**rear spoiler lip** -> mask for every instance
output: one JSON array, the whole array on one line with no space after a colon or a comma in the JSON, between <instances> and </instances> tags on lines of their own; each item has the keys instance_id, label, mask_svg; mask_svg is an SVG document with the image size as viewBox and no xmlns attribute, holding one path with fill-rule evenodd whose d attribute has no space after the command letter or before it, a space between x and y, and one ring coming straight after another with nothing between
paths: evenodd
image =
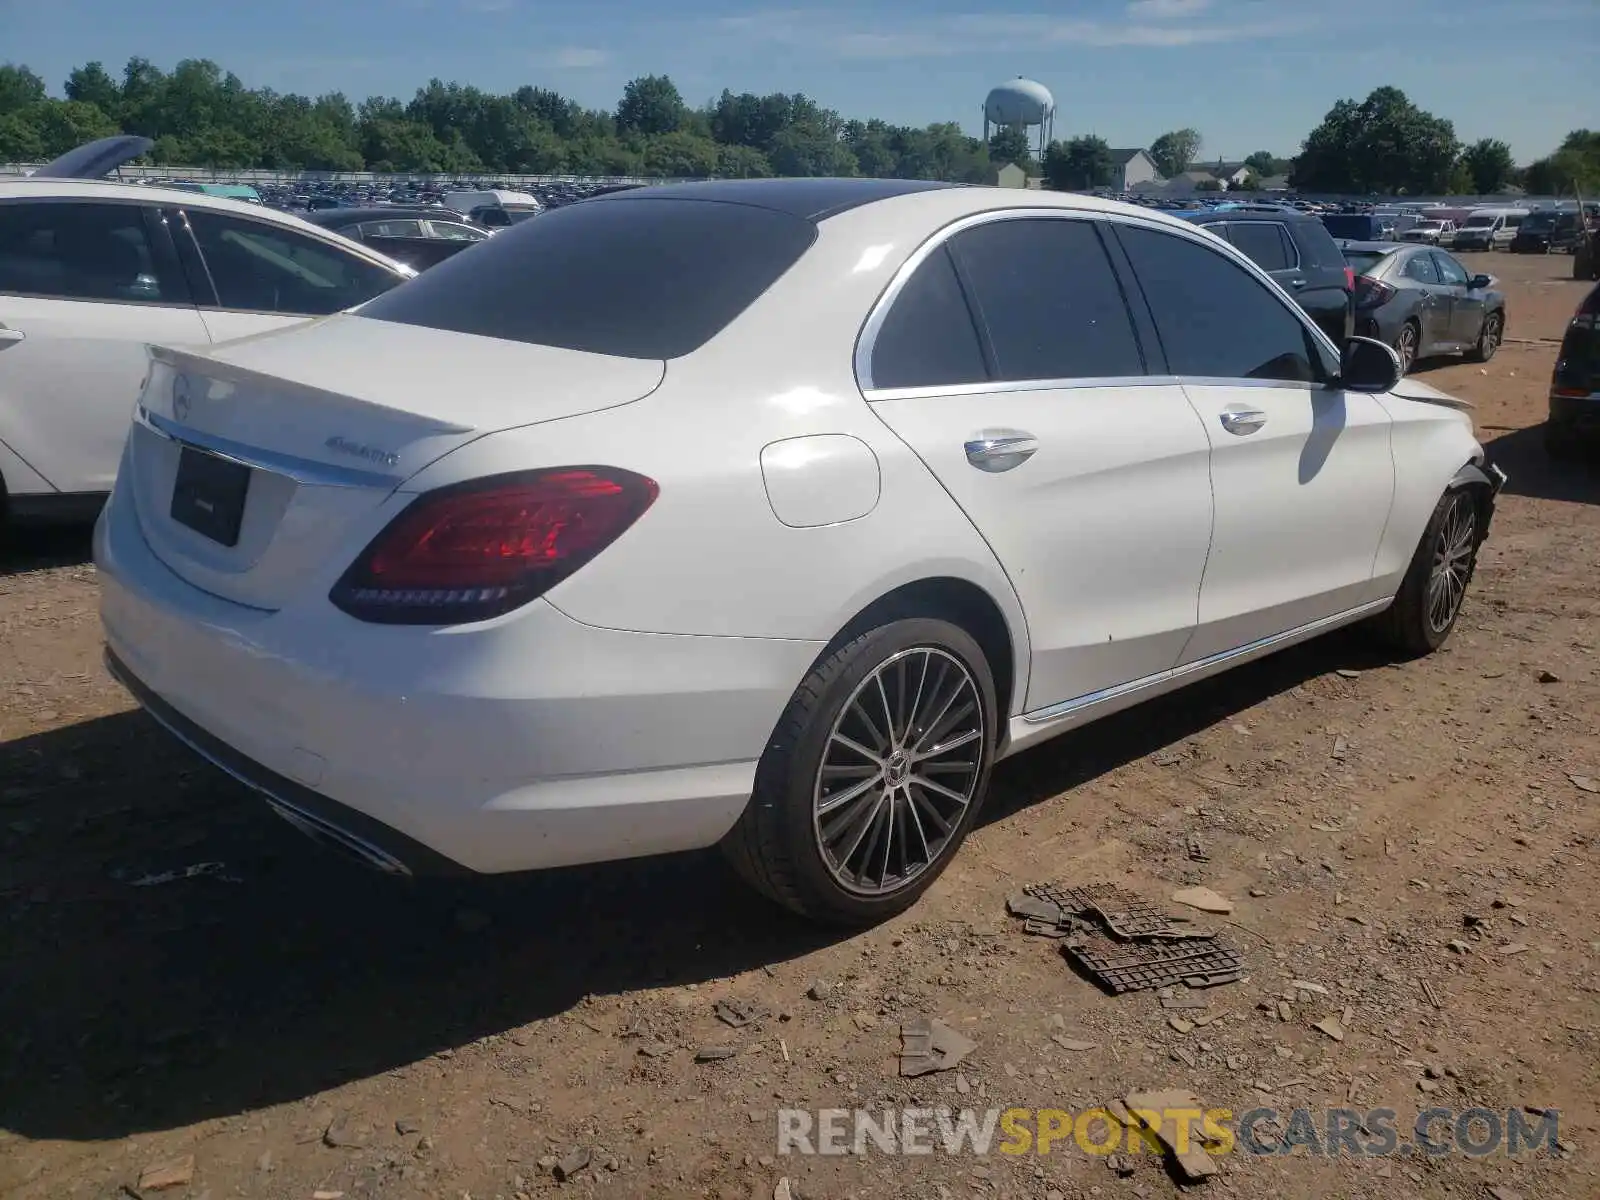
<instances>
[{"instance_id":1,"label":"rear spoiler lip","mask_svg":"<svg viewBox=\"0 0 1600 1200\"><path fill-rule=\"evenodd\" d=\"M456 436L479 432L476 426L464 425L390 406L365 398L323 388L229 363L202 352L195 352L157 344L148 344L146 348L150 362L170 367L181 375L193 375L230 382L263 385L312 397L333 399L378 413L404 416L427 424L426 436ZM259 336L271 336L270 332Z\"/></svg>"}]
</instances>

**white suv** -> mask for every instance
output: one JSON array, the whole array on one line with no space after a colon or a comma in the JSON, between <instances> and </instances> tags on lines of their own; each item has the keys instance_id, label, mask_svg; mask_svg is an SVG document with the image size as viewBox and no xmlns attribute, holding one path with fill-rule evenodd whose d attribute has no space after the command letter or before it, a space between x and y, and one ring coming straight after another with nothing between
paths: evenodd
<instances>
[{"instance_id":1,"label":"white suv","mask_svg":"<svg viewBox=\"0 0 1600 1200\"><path fill-rule=\"evenodd\" d=\"M145 375L147 343L203 346L274 329L357 305L415 274L410 268L297 218L253 205L158 187L63 176L88 169L99 175L148 148L148 139L127 137L82 147L31 176L0 180L0 520L55 521L91 518L111 488L134 405Z\"/></svg>"}]
</instances>

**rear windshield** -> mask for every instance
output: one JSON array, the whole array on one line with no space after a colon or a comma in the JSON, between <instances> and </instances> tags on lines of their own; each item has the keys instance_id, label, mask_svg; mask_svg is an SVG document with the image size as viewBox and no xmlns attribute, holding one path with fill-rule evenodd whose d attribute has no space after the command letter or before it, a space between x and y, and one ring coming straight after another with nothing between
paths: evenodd
<instances>
[{"instance_id":1,"label":"rear windshield","mask_svg":"<svg viewBox=\"0 0 1600 1200\"><path fill-rule=\"evenodd\" d=\"M1320 219L1332 237L1337 237L1361 239L1369 236L1376 223L1372 218L1364 215L1326 214Z\"/></svg>"},{"instance_id":2,"label":"rear windshield","mask_svg":"<svg viewBox=\"0 0 1600 1200\"><path fill-rule=\"evenodd\" d=\"M801 218L761 208L718 202L620 196L564 206L500 232L469 254L455 256L360 308L362 317L522 342L639 359L671 359L691 353L728 325L803 255L815 239L815 226Z\"/></svg>"},{"instance_id":3,"label":"rear windshield","mask_svg":"<svg viewBox=\"0 0 1600 1200\"><path fill-rule=\"evenodd\" d=\"M1350 250L1345 252L1345 259L1357 275L1363 275L1367 274L1387 257L1387 254L1379 252Z\"/></svg>"}]
</instances>

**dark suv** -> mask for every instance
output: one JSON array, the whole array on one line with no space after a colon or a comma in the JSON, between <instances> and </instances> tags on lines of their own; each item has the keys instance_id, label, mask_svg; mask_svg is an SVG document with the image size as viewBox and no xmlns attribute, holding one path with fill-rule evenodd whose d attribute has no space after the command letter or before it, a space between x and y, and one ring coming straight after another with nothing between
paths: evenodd
<instances>
[{"instance_id":1,"label":"dark suv","mask_svg":"<svg viewBox=\"0 0 1600 1200\"><path fill-rule=\"evenodd\" d=\"M1555 458L1572 457L1584 449L1600 446L1600 286L1595 286L1581 304L1570 322L1560 349L1551 384L1545 442L1548 453Z\"/></svg>"},{"instance_id":2,"label":"dark suv","mask_svg":"<svg viewBox=\"0 0 1600 1200\"><path fill-rule=\"evenodd\" d=\"M1330 233L1319 218L1286 206L1269 204L1223 204L1210 209L1176 211L1170 214L1202 226L1233 244L1265 270L1340 347L1353 332L1353 273Z\"/></svg>"}]
</instances>

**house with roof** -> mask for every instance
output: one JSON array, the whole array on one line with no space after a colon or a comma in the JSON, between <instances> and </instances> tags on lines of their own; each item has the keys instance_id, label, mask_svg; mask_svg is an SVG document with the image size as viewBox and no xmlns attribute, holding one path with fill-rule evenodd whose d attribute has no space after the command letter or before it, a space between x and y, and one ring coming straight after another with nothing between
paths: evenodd
<instances>
[{"instance_id":1,"label":"house with roof","mask_svg":"<svg viewBox=\"0 0 1600 1200\"><path fill-rule=\"evenodd\" d=\"M1154 161L1146 149L1140 148L1113 149L1110 152L1113 170L1109 186L1112 191L1121 192L1135 190L1136 186L1160 181L1162 177Z\"/></svg>"}]
</instances>

